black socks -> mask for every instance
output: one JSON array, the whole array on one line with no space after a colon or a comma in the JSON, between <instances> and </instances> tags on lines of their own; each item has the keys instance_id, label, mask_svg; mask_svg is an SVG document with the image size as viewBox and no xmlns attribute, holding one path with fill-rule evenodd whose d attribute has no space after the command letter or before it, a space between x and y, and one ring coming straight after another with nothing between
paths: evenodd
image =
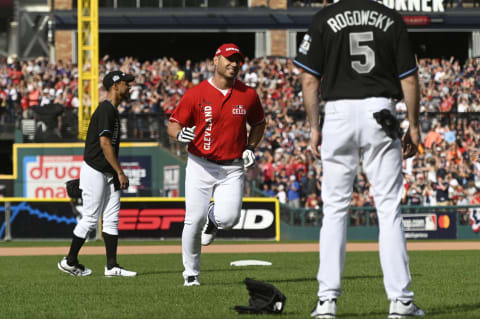
<instances>
[{"instance_id":1,"label":"black socks","mask_svg":"<svg viewBox=\"0 0 480 319\"><path fill-rule=\"evenodd\" d=\"M116 266L117 266L117 253L118 235L111 235L104 232L103 231L103 236L106 250L107 262L107 268L110 269Z\"/></svg>"},{"instance_id":2,"label":"black socks","mask_svg":"<svg viewBox=\"0 0 480 319\"><path fill-rule=\"evenodd\" d=\"M76 265L78 262L78 257L79 251L83 245L86 239L87 238L81 238L74 235L73 236L73 237L68 255L67 256L67 264L71 266Z\"/></svg>"}]
</instances>

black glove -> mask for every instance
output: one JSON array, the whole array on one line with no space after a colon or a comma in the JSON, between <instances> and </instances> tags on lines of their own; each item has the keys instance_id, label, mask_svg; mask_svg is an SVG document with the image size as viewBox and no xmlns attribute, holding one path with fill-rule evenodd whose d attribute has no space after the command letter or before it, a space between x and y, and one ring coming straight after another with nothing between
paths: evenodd
<instances>
[{"instance_id":1,"label":"black glove","mask_svg":"<svg viewBox=\"0 0 480 319\"><path fill-rule=\"evenodd\" d=\"M66 182L66 188L68 196L73 199L77 199L82 197L82 191L79 187L79 179L73 179L75 180L70 180Z\"/></svg>"},{"instance_id":2,"label":"black glove","mask_svg":"<svg viewBox=\"0 0 480 319\"><path fill-rule=\"evenodd\" d=\"M373 117L376 119L377 123L381 125L387 136L388 136L394 140L403 136L402 131L400 127L400 124L397 118L387 109L382 109L381 111L373 113Z\"/></svg>"},{"instance_id":3,"label":"black glove","mask_svg":"<svg viewBox=\"0 0 480 319\"><path fill-rule=\"evenodd\" d=\"M272 285L270 284L255 280L250 278L245 278L245 283L250 296L249 302L249 306L235 306L234 309L240 314L250 314L248 313L259 314L265 313L274 314L281 314L284 308L286 299L285 295Z\"/></svg>"}]
</instances>

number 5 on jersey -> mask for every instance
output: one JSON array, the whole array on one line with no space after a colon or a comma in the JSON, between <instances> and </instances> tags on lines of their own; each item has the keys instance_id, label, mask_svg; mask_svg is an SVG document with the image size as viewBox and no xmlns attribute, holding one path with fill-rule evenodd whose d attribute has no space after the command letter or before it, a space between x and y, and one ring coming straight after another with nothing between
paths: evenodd
<instances>
[{"instance_id":1,"label":"number 5 on jersey","mask_svg":"<svg viewBox=\"0 0 480 319\"><path fill-rule=\"evenodd\" d=\"M373 32L369 31L370 32L353 32L349 34L350 56L363 56L365 60L363 64L361 61L351 61L351 66L357 73L361 74L365 74L370 72L374 68L375 64L375 53L372 48L367 45L361 45L361 41L362 42L374 41Z\"/></svg>"}]
</instances>

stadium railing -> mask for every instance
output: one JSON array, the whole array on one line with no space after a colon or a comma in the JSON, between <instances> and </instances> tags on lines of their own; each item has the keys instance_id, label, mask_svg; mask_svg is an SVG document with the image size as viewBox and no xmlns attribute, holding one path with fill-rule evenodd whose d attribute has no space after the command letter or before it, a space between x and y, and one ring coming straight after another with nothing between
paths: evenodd
<instances>
[{"instance_id":1,"label":"stadium railing","mask_svg":"<svg viewBox=\"0 0 480 319\"><path fill-rule=\"evenodd\" d=\"M280 220L287 224L297 226L321 226L321 222L323 215L321 206L318 208L294 208L284 204L280 204ZM457 225L469 225L469 220L468 213L470 209L480 209L480 205L466 205L436 206L423 206L401 205L401 214L414 214L434 212L436 213L449 212L456 212ZM375 207L355 207L351 206L349 210L348 215L348 227L369 227L371 226L378 227L378 220ZM268 197L268 195L254 185L252 189L254 196Z\"/></svg>"}]
</instances>

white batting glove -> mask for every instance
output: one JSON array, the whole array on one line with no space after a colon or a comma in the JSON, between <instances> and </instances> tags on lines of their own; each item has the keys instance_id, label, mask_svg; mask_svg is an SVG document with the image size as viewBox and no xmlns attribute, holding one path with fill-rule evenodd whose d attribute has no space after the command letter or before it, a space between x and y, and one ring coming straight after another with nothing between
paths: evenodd
<instances>
[{"instance_id":1,"label":"white batting glove","mask_svg":"<svg viewBox=\"0 0 480 319\"><path fill-rule=\"evenodd\" d=\"M255 149L251 146L247 146L247 147L243 152L242 157L245 169L251 167L255 165L255 155L253 151Z\"/></svg>"},{"instance_id":2,"label":"white batting glove","mask_svg":"<svg viewBox=\"0 0 480 319\"><path fill-rule=\"evenodd\" d=\"M181 143L187 144L191 142L194 139L195 135L196 126L192 126L194 127L183 127L179 133L177 135L177 141L179 141Z\"/></svg>"}]
</instances>

